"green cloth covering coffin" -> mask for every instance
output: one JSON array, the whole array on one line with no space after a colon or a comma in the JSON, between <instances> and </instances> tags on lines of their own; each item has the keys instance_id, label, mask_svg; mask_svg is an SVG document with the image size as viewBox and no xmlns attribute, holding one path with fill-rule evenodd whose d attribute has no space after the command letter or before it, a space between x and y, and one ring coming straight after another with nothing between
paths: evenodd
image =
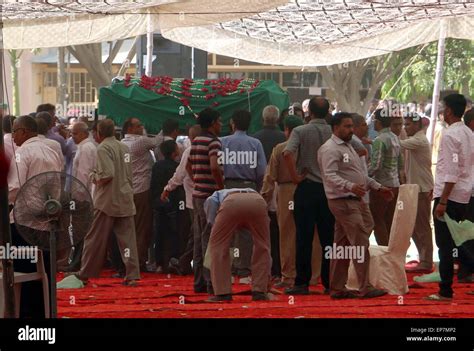
<instances>
[{"instance_id":1,"label":"green cloth covering coffin","mask_svg":"<svg viewBox=\"0 0 474 351\"><path fill-rule=\"evenodd\" d=\"M248 134L256 132L262 128L262 111L266 105L276 105L281 111L289 106L289 98L287 93L280 88L278 84L271 80L259 81L249 79L241 80L232 79L202 80L179 79L168 77L143 77L139 79L128 76L124 80L100 89L98 111L100 115L105 115L109 118L113 119L117 126L122 126L124 121L132 116L140 118L148 133L157 134L161 129L163 122L167 119L172 118L178 120L180 129L184 130L188 126L196 124L195 114L208 107L214 108L220 112L222 117L222 135L229 134L230 130L229 122L233 112L239 109L251 110L252 119Z\"/></svg>"}]
</instances>

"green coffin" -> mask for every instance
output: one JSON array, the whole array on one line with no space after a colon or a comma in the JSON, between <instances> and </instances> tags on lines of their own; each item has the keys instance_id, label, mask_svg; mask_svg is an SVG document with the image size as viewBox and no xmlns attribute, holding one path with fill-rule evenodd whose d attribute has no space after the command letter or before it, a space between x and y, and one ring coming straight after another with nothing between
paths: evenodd
<instances>
[{"instance_id":1,"label":"green coffin","mask_svg":"<svg viewBox=\"0 0 474 351\"><path fill-rule=\"evenodd\" d=\"M205 108L210 107L217 109L221 113L223 122L222 135L229 134L229 121L234 111L240 109L250 109L252 116L249 135L262 128L262 121L261 117L264 107L268 105L275 105L281 110L289 107L289 98L287 93L280 88L278 84L270 80L257 82L253 81L242 81L234 91L223 96L217 94L210 99L209 94L217 93L219 89L213 90L212 86L216 87L226 85L225 81L211 83L207 80L197 80L187 83L189 88L188 96L183 95L182 79L174 79L171 85L173 97L167 94L161 94L157 92L163 85L159 83L146 88L139 85L141 80L135 79L115 83L108 87L101 88L99 94L99 114L113 119L117 126L121 126L125 120L131 117L138 117L144 125L148 133L156 134L161 130L162 124L166 119L172 118L178 120L181 130L196 123L194 114L198 113ZM257 85L249 89L251 82ZM185 99L188 105L184 104L180 99Z\"/></svg>"}]
</instances>

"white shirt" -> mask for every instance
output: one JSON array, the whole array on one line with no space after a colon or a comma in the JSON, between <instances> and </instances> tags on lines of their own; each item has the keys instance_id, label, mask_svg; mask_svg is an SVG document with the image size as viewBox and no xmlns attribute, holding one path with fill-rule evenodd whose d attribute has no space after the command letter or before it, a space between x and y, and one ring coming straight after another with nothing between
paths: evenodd
<instances>
[{"instance_id":1,"label":"white shirt","mask_svg":"<svg viewBox=\"0 0 474 351\"><path fill-rule=\"evenodd\" d=\"M77 146L77 150L73 162L72 175L85 185L89 192L92 193L92 188L93 184L91 180L90 175L93 171L96 166L97 156L97 148L91 140L88 138L81 141Z\"/></svg>"},{"instance_id":2,"label":"white shirt","mask_svg":"<svg viewBox=\"0 0 474 351\"><path fill-rule=\"evenodd\" d=\"M431 151L431 147L427 138L423 130L421 130L412 136L399 142L403 149L407 150L405 163L407 179L407 184L416 184L420 185L420 192L430 192L433 188L433 177L431 167L432 166L431 162L432 158Z\"/></svg>"},{"instance_id":3,"label":"white shirt","mask_svg":"<svg viewBox=\"0 0 474 351\"><path fill-rule=\"evenodd\" d=\"M169 192L173 191L179 186L183 185L185 190L186 198L186 208L193 209L192 199L192 195L194 184L192 180L189 176L186 170L186 166L191 149L191 146L185 149L182 155L181 160L172 178L168 182L164 189Z\"/></svg>"},{"instance_id":4,"label":"white shirt","mask_svg":"<svg viewBox=\"0 0 474 351\"><path fill-rule=\"evenodd\" d=\"M65 163L64 156L62 152L61 145L58 141L51 139L46 138L44 135L38 134L38 138L55 152L60 160L60 162L59 166L61 170L64 168Z\"/></svg>"},{"instance_id":5,"label":"white shirt","mask_svg":"<svg viewBox=\"0 0 474 351\"><path fill-rule=\"evenodd\" d=\"M153 164L153 160L150 151L156 147L158 140L155 138L151 138L144 136L132 134L125 134L125 135L121 142L127 145L130 149L132 170L133 174L132 178L133 182L133 189L135 195L150 190L151 179L151 175Z\"/></svg>"},{"instance_id":6,"label":"white shirt","mask_svg":"<svg viewBox=\"0 0 474 351\"><path fill-rule=\"evenodd\" d=\"M61 168L58 167L60 161L56 153L48 146L37 137L33 137L24 142L16 151L16 155L15 162L11 164L8 176L9 198L9 203L14 204L19 190L28 180L37 175L46 172L61 172ZM13 216L11 216L11 222L13 222Z\"/></svg>"},{"instance_id":7,"label":"white shirt","mask_svg":"<svg viewBox=\"0 0 474 351\"><path fill-rule=\"evenodd\" d=\"M17 148L17 147L13 140L12 135L11 133L7 133L5 134L4 135L4 147L5 153L8 159L11 160L13 159L14 155L14 150L18 149Z\"/></svg>"},{"instance_id":8,"label":"white shirt","mask_svg":"<svg viewBox=\"0 0 474 351\"><path fill-rule=\"evenodd\" d=\"M435 182L433 197L437 198L441 197L446 182L455 183L452 191L448 199L452 201L464 204L468 204L472 193L473 175L471 174L474 161L474 135L470 129L461 121L452 124L445 130L441 138L436 169Z\"/></svg>"},{"instance_id":9,"label":"white shirt","mask_svg":"<svg viewBox=\"0 0 474 351\"><path fill-rule=\"evenodd\" d=\"M366 176L368 176L368 167L367 156L364 155L359 157L362 163L362 167ZM353 134L351 138L362 145L364 145L362 141L357 135ZM369 192L365 192L367 193L363 196L363 202L368 204L370 200L369 199Z\"/></svg>"}]
</instances>

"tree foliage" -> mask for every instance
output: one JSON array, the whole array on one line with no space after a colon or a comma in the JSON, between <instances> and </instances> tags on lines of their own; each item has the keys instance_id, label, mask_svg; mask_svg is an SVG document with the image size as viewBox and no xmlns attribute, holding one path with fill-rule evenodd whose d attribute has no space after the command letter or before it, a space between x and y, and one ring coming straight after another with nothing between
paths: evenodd
<instances>
[{"instance_id":1,"label":"tree foliage","mask_svg":"<svg viewBox=\"0 0 474 351\"><path fill-rule=\"evenodd\" d=\"M387 80L382 88L382 95L386 95L391 90L389 95L402 102L419 101L429 99L432 95L434 85L438 48L437 50L438 42L431 43L418 55L413 63L395 86L394 85L399 77L394 76ZM446 39L443 78L441 86L441 90L457 90L467 96L471 96L474 88L474 42L469 40L451 39Z\"/></svg>"}]
</instances>

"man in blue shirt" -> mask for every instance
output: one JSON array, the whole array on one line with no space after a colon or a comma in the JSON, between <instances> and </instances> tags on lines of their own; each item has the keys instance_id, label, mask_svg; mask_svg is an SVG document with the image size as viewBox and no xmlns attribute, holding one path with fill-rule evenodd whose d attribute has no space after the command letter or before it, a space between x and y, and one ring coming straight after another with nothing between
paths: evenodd
<instances>
[{"instance_id":1,"label":"man in blue shirt","mask_svg":"<svg viewBox=\"0 0 474 351\"><path fill-rule=\"evenodd\" d=\"M270 220L267 214L267 205L263 197L251 188L241 189L232 188L217 191L207 198L204 205L204 209L208 223L213 225L208 245L208 251L207 255L210 259L211 280L215 296L208 298L208 302L232 301L231 275L229 247L237 229L244 228L250 230L254 244L254 249L252 257L252 301L270 300L268 293L271 268L270 241L269 224Z\"/></svg>"},{"instance_id":2,"label":"man in blue shirt","mask_svg":"<svg viewBox=\"0 0 474 351\"><path fill-rule=\"evenodd\" d=\"M242 110L236 110L232 116L231 124L234 134L221 138L222 150L218 155L218 163L224 166L225 188L250 188L258 191L261 189L266 168L266 160L264 150L261 142L255 138L248 136L247 131L249 127L251 119L251 115L248 111ZM234 272L246 282L250 274L250 269L252 250L252 238L249 232L245 230L239 230L235 238L234 247L238 249L236 252Z\"/></svg>"}]
</instances>

